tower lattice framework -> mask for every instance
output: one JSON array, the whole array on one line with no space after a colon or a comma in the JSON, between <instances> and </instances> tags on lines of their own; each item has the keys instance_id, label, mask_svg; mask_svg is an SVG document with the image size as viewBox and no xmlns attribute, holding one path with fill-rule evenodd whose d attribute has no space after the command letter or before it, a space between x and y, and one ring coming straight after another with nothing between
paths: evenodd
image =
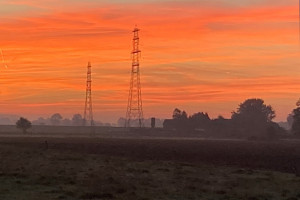
<instances>
[{"instance_id":1,"label":"tower lattice framework","mask_svg":"<svg viewBox=\"0 0 300 200\"><path fill-rule=\"evenodd\" d=\"M91 79L91 64L92 63L88 62L87 70L87 74L86 91L86 98L85 102L84 117L83 125L89 125L93 126L94 124L93 118L92 105L91 87L92 80Z\"/></svg>"},{"instance_id":2,"label":"tower lattice framework","mask_svg":"<svg viewBox=\"0 0 300 200\"><path fill-rule=\"evenodd\" d=\"M134 34L133 39L133 49L131 53L132 55L132 65L131 74L130 85L127 108L126 117L125 127L129 127L133 124L131 124L134 120L138 120L138 125L139 127L143 127L143 115L142 102L141 91L140 74L140 70L139 61L141 53L139 49L139 32L140 30L136 27L133 31Z\"/></svg>"}]
</instances>

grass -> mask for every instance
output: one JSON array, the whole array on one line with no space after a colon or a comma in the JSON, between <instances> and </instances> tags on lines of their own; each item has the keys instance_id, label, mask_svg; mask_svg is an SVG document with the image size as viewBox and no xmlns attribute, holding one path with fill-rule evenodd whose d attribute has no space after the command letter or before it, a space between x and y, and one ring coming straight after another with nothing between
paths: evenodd
<instances>
[{"instance_id":1,"label":"grass","mask_svg":"<svg viewBox=\"0 0 300 200\"><path fill-rule=\"evenodd\" d=\"M135 199L146 200L168 200L202 199L209 200L264 200L268 199L279 200L291 200L300 199L300 178L293 174L264 170L259 170L197 162L185 162L173 160L136 159L125 156L119 156L103 154L96 154L86 151L61 150L60 148L53 148L45 149L43 145L27 145L10 142L0 144L0 200L7 200L15 199L19 200L70 199L118 199L131 200Z\"/></svg>"}]
</instances>

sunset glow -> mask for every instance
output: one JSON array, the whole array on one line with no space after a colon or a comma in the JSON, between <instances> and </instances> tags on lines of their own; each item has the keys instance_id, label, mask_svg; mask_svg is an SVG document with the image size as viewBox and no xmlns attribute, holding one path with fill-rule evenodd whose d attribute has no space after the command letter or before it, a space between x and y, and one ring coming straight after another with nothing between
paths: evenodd
<instances>
[{"instance_id":1,"label":"sunset glow","mask_svg":"<svg viewBox=\"0 0 300 200\"><path fill-rule=\"evenodd\" d=\"M0 65L0 113L10 113L24 116L32 119L40 116L47 117L57 112L68 118L77 113L83 113L85 97L86 66L89 60L92 65L92 90L94 119L105 122L116 122L118 118L125 116L128 94L131 63L132 31L136 24L141 29L140 34L142 57L140 62L144 117L170 118L175 107L186 110L190 115L196 112L208 112L211 118L219 116L230 117L232 111L247 98L263 98L267 104L272 105L277 115L274 121L285 121L287 116L291 112L300 96L300 60L298 24L298 0L273 1L265 0L241 0L154 1L150 0L140 1L132 0L128 1L86 0L88 1L70 0L35 1L31 0L0 0L0 44L7 67Z\"/></svg>"}]
</instances>

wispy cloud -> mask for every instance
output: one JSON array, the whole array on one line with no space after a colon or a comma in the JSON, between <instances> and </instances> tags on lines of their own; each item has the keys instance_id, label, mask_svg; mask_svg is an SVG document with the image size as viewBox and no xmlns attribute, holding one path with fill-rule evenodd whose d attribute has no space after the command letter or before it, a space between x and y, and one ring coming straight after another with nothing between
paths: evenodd
<instances>
[{"instance_id":1,"label":"wispy cloud","mask_svg":"<svg viewBox=\"0 0 300 200\"><path fill-rule=\"evenodd\" d=\"M12 0L8 1L0 1L0 20L0 46L6 54L6 59L11 61L9 69L1 70L0 84L5 86L0 89L0 104L5 106L1 111L25 114L30 114L33 107L36 114L50 113L54 110L70 116L75 109L79 113L83 106L87 62L91 60L93 68L93 92L95 116L104 119L102 110L108 112L112 119L123 116L126 108L130 72L131 30L136 23L141 29L141 39L142 59L141 64L142 88L146 116L156 114L166 118L174 107L186 107L190 112L205 111L212 113L212 116L219 114L228 115L238 103L249 97L262 97L266 99L278 109L279 119L283 119L293 106L286 106L288 102L296 101L300 89L297 85L300 72L296 66L300 65L298 50L298 6L296 0L280 1L229 0L215 1L128 1L75 1L63 0L49 1Z\"/></svg>"}]
</instances>

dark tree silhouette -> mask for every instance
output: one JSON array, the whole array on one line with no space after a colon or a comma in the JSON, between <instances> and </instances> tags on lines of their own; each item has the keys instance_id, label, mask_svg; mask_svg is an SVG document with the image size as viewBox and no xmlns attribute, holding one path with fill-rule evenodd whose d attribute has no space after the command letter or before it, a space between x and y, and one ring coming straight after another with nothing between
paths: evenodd
<instances>
[{"instance_id":1,"label":"dark tree silhouette","mask_svg":"<svg viewBox=\"0 0 300 200\"><path fill-rule=\"evenodd\" d=\"M181 110L180 110L177 108L175 108L173 112L172 118L174 119L182 117L181 116Z\"/></svg>"},{"instance_id":2,"label":"dark tree silhouette","mask_svg":"<svg viewBox=\"0 0 300 200\"><path fill-rule=\"evenodd\" d=\"M21 117L16 123L16 125L18 129L22 129L22 130L24 134L28 131L26 130L32 127L32 126L31 122L25 118Z\"/></svg>"},{"instance_id":3,"label":"dark tree silhouette","mask_svg":"<svg viewBox=\"0 0 300 200\"><path fill-rule=\"evenodd\" d=\"M215 119L211 119L207 113L201 112L196 113L188 117L187 113L177 108L173 110L172 119L168 119L164 120L163 127L170 130L176 130L180 133L187 134L202 133L200 134L216 137L233 137L253 139L263 139L267 140L276 139L286 134L286 131L282 128L276 123L271 121L275 116L275 112L270 105L266 105L262 99L248 99L241 103L238 108L236 112L232 112L231 119L225 119L222 115ZM300 134L300 107L298 111L299 113L299 136Z\"/></svg>"},{"instance_id":4,"label":"dark tree silhouette","mask_svg":"<svg viewBox=\"0 0 300 200\"><path fill-rule=\"evenodd\" d=\"M264 133L266 133L267 129L267 127L271 124L272 120L275 116L275 112L271 106L270 105L266 105L264 104L264 100L260 99L254 99L248 99L239 105L237 112L233 112L231 117L234 123L234 126L238 129L240 129L241 134L252 135L258 135Z\"/></svg>"},{"instance_id":5,"label":"dark tree silhouette","mask_svg":"<svg viewBox=\"0 0 300 200\"><path fill-rule=\"evenodd\" d=\"M179 110L181 109L176 108L173 112L173 120L168 123L171 124L171 128L172 127L179 131L184 131L188 129L188 117L186 112L184 111Z\"/></svg>"},{"instance_id":6,"label":"dark tree silhouette","mask_svg":"<svg viewBox=\"0 0 300 200\"><path fill-rule=\"evenodd\" d=\"M62 119L63 119L61 115L62 114L56 113L52 115L50 119L52 125L59 125L60 124Z\"/></svg>"},{"instance_id":7,"label":"dark tree silhouette","mask_svg":"<svg viewBox=\"0 0 300 200\"><path fill-rule=\"evenodd\" d=\"M264 122L268 122L272 121L272 119L276 117L275 112L271 106L270 105L266 105L264 104L264 100L260 99L247 99L247 100L240 104L238 110L237 108L237 112L233 112L232 117L232 118L239 117L244 117L248 119L258 119Z\"/></svg>"},{"instance_id":8,"label":"dark tree silhouette","mask_svg":"<svg viewBox=\"0 0 300 200\"><path fill-rule=\"evenodd\" d=\"M208 115L207 113L199 112L197 113L196 113L189 117L189 124L190 128L195 129L205 129L209 128L211 120Z\"/></svg>"},{"instance_id":9,"label":"dark tree silhouette","mask_svg":"<svg viewBox=\"0 0 300 200\"><path fill-rule=\"evenodd\" d=\"M293 116L292 114L293 118L292 127L292 132L297 135L300 135L300 107L297 108L293 110Z\"/></svg>"},{"instance_id":10,"label":"dark tree silhouette","mask_svg":"<svg viewBox=\"0 0 300 200\"><path fill-rule=\"evenodd\" d=\"M292 127L294 120L294 111L291 112L293 113L290 113L287 117L287 121L289 128L293 128Z\"/></svg>"},{"instance_id":11,"label":"dark tree silhouette","mask_svg":"<svg viewBox=\"0 0 300 200\"><path fill-rule=\"evenodd\" d=\"M77 126L82 126L84 122L83 118L82 118L81 114L74 114L72 118L72 125Z\"/></svg>"},{"instance_id":12,"label":"dark tree silhouette","mask_svg":"<svg viewBox=\"0 0 300 200\"><path fill-rule=\"evenodd\" d=\"M179 119L180 120L189 118L187 116L187 113L184 111L179 110L181 109L175 108L173 112L173 119Z\"/></svg>"}]
</instances>

